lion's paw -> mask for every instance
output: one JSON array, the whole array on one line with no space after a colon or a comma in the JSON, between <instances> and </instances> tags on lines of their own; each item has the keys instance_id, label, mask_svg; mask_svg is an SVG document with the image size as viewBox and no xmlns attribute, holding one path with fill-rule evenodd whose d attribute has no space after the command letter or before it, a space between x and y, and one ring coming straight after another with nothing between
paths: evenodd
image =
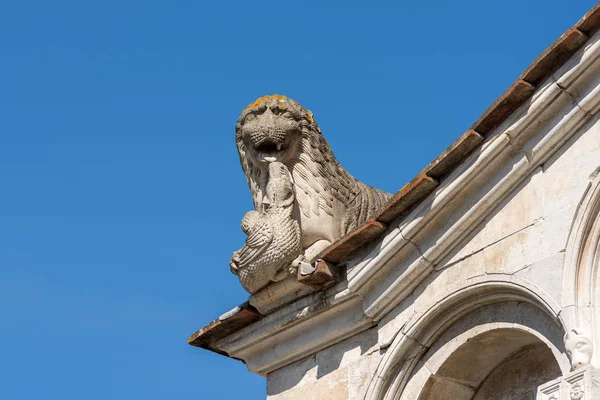
<instances>
[{"instance_id":1,"label":"lion's paw","mask_svg":"<svg viewBox=\"0 0 600 400\"><path fill-rule=\"evenodd\" d=\"M306 259L304 255L305 254L300 254L291 262L289 268L288 267L288 272L293 275L297 275L299 266L300 266L300 263L305 261Z\"/></svg>"}]
</instances>

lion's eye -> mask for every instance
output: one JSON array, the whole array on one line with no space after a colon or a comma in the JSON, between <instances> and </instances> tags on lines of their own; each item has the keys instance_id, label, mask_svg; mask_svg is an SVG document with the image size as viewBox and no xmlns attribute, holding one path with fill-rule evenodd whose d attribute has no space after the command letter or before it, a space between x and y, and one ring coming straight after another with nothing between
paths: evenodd
<instances>
[{"instance_id":1,"label":"lion's eye","mask_svg":"<svg viewBox=\"0 0 600 400\"><path fill-rule=\"evenodd\" d=\"M255 114L248 114L245 118L244 122L247 123L255 119L256 118Z\"/></svg>"},{"instance_id":2,"label":"lion's eye","mask_svg":"<svg viewBox=\"0 0 600 400\"><path fill-rule=\"evenodd\" d=\"M287 111L285 112L281 115L283 118L293 119L293 116L291 112L289 111Z\"/></svg>"}]
</instances>

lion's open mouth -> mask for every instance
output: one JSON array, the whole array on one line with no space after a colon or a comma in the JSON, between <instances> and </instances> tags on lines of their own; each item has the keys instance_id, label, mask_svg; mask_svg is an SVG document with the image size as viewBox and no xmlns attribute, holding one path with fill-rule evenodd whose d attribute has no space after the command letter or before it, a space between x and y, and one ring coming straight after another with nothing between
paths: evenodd
<instances>
[{"instance_id":1,"label":"lion's open mouth","mask_svg":"<svg viewBox=\"0 0 600 400\"><path fill-rule=\"evenodd\" d=\"M280 160L285 154L287 150L287 145L280 143L276 143L269 141L265 141L253 147L255 151L257 159L260 161L274 162Z\"/></svg>"}]
</instances>

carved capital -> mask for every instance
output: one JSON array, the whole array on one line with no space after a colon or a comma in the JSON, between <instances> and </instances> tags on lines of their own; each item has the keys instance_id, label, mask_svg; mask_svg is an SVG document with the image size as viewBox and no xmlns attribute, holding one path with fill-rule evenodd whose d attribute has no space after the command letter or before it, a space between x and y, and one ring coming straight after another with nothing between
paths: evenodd
<instances>
[{"instance_id":1,"label":"carved capital","mask_svg":"<svg viewBox=\"0 0 600 400\"><path fill-rule=\"evenodd\" d=\"M538 387L536 400L595 400L600 398L600 371L591 366L586 366Z\"/></svg>"}]
</instances>

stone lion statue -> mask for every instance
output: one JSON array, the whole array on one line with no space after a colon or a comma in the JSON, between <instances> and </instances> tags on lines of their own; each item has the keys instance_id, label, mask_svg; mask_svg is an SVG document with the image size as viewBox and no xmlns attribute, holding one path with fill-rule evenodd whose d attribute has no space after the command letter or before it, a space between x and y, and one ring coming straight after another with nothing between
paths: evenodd
<instances>
[{"instance_id":1,"label":"stone lion statue","mask_svg":"<svg viewBox=\"0 0 600 400\"><path fill-rule=\"evenodd\" d=\"M302 261L310 261L325 248L372 217L391 195L358 181L343 168L333 154L311 112L302 107L298 102L280 95L260 97L244 109L236 124L236 141L242 167L252 193L255 210L260 213L265 213L271 203L266 191L269 180L269 165L276 162L281 163L289 170L293 181L294 199L292 218L298 221L301 231L301 251L292 263L291 269ZM237 261L232 259L232 271Z\"/></svg>"}]
</instances>

